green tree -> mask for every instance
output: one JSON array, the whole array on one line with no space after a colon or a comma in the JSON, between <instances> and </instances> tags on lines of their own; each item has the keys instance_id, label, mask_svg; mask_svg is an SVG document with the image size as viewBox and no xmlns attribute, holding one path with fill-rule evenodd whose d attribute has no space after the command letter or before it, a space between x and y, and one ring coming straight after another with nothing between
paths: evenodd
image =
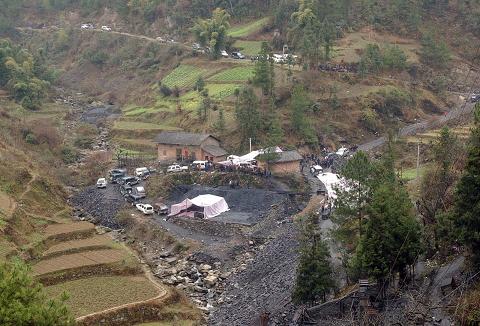
<instances>
[{"instance_id":1,"label":"green tree","mask_svg":"<svg viewBox=\"0 0 480 326\"><path fill-rule=\"evenodd\" d=\"M221 109L219 109L218 118L214 126L215 130L221 135L225 132L226 128L226 124L224 115L224 111L221 107Z\"/></svg>"},{"instance_id":2,"label":"green tree","mask_svg":"<svg viewBox=\"0 0 480 326\"><path fill-rule=\"evenodd\" d=\"M333 273L330 261L330 254L327 245L322 239L315 219L318 218L314 215L310 215L303 218L301 222L300 256L296 279L295 287L291 298L298 304L303 303L313 302L319 299L325 301L328 293L336 286L333 277Z\"/></svg>"},{"instance_id":3,"label":"green tree","mask_svg":"<svg viewBox=\"0 0 480 326\"><path fill-rule=\"evenodd\" d=\"M311 103L305 90L302 85L296 85L293 90L291 100L290 107L292 111L292 127L294 131L297 135L301 136L306 143L314 145L318 142L315 132L306 116L306 112L308 108Z\"/></svg>"},{"instance_id":4,"label":"green tree","mask_svg":"<svg viewBox=\"0 0 480 326\"><path fill-rule=\"evenodd\" d=\"M203 91L205 86L205 82L202 77L199 77L196 82L194 86L194 90L199 91L197 92L201 92Z\"/></svg>"},{"instance_id":5,"label":"green tree","mask_svg":"<svg viewBox=\"0 0 480 326\"><path fill-rule=\"evenodd\" d=\"M461 235L461 242L468 247L473 256L473 260L476 265L480 267L480 104L476 104L474 112L474 126L471 133L471 138L468 147L468 156L464 172L457 186L455 205L454 209L455 223Z\"/></svg>"},{"instance_id":6,"label":"green tree","mask_svg":"<svg viewBox=\"0 0 480 326\"><path fill-rule=\"evenodd\" d=\"M212 107L212 102L208 94L208 89L204 89L201 93L202 98L200 103L197 109L197 113L199 118L204 121L206 121L208 116L208 113Z\"/></svg>"},{"instance_id":7,"label":"green tree","mask_svg":"<svg viewBox=\"0 0 480 326\"><path fill-rule=\"evenodd\" d=\"M447 67L451 59L451 54L449 49L445 42L436 38L432 33L426 33L422 39L421 60L428 65L440 68L444 68Z\"/></svg>"},{"instance_id":8,"label":"green tree","mask_svg":"<svg viewBox=\"0 0 480 326\"><path fill-rule=\"evenodd\" d=\"M275 109L273 99L271 99L269 108L267 109L263 119L263 128L266 138L264 144L266 148L272 148L280 145L283 139L284 134L279 116Z\"/></svg>"},{"instance_id":9,"label":"green tree","mask_svg":"<svg viewBox=\"0 0 480 326\"><path fill-rule=\"evenodd\" d=\"M452 204L453 198L453 187L457 179L457 161L462 159L462 154L463 150L454 134L446 127L443 127L438 138L433 145L433 153L434 159L427 169L422 179L420 187L420 195L417 204L417 208L422 217L428 235L432 241L429 241L435 250L439 250L438 235L438 215L446 212Z\"/></svg>"},{"instance_id":10,"label":"green tree","mask_svg":"<svg viewBox=\"0 0 480 326\"><path fill-rule=\"evenodd\" d=\"M267 42L262 42L261 50L259 58L255 64L253 82L255 86L261 87L264 95L272 95L274 87L274 76L273 71L270 66L272 59L272 54Z\"/></svg>"},{"instance_id":11,"label":"green tree","mask_svg":"<svg viewBox=\"0 0 480 326\"><path fill-rule=\"evenodd\" d=\"M258 99L254 92L253 88L249 87L241 89L238 93L237 99L235 107L235 114L237 123L239 127L240 135L240 139L241 147L245 148L248 143L249 138L252 138L252 141L256 141L258 136L259 131L261 124L260 120L259 105Z\"/></svg>"},{"instance_id":12,"label":"green tree","mask_svg":"<svg viewBox=\"0 0 480 326\"><path fill-rule=\"evenodd\" d=\"M399 183L385 183L376 188L368 209L368 220L366 224L365 231L360 240L357 250L357 261L360 266L361 273L374 278L385 285L391 276L395 275L396 272L405 273L407 266L414 264L416 259L422 248L420 226L415 218L412 204L405 189Z\"/></svg>"},{"instance_id":13,"label":"green tree","mask_svg":"<svg viewBox=\"0 0 480 326\"><path fill-rule=\"evenodd\" d=\"M384 49L383 54L383 64L386 68L390 69L394 69L401 70L405 69L407 65L407 57L403 50L397 45L392 45L394 46L388 46Z\"/></svg>"},{"instance_id":14,"label":"green tree","mask_svg":"<svg viewBox=\"0 0 480 326\"><path fill-rule=\"evenodd\" d=\"M49 326L50 325L75 325L74 319L65 304L66 297L64 295L60 301L48 299L43 290L43 287L32 278L26 265L18 261L10 263L4 263L0 264L0 324L6 326L29 325Z\"/></svg>"},{"instance_id":15,"label":"green tree","mask_svg":"<svg viewBox=\"0 0 480 326\"><path fill-rule=\"evenodd\" d=\"M224 47L227 39L227 31L230 26L229 21L230 16L224 9L216 8L212 14L212 18L208 19L198 19L192 29L191 29L197 41L203 46L209 46L213 58L216 59L220 56L221 51Z\"/></svg>"},{"instance_id":16,"label":"green tree","mask_svg":"<svg viewBox=\"0 0 480 326\"><path fill-rule=\"evenodd\" d=\"M362 237L362 227L364 218L366 214L367 208L372 196L374 174L375 170L367 155L363 151L359 151L350 159L349 159L342 169L340 174L344 180L341 187L336 190L337 198L335 202L335 216L339 224L344 227L352 228L352 220L357 220L353 227L356 231L353 238Z\"/></svg>"},{"instance_id":17,"label":"green tree","mask_svg":"<svg viewBox=\"0 0 480 326\"><path fill-rule=\"evenodd\" d=\"M361 75L364 75L374 73L378 73L383 67L383 60L380 48L377 44L368 44L363 53L359 65L359 71Z\"/></svg>"}]
</instances>

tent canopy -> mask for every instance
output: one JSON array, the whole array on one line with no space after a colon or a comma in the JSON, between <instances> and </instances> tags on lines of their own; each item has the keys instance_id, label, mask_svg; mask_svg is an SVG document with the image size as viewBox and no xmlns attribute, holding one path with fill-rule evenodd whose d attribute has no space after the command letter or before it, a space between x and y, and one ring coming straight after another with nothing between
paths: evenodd
<instances>
[{"instance_id":1,"label":"tent canopy","mask_svg":"<svg viewBox=\"0 0 480 326\"><path fill-rule=\"evenodd\" d=\"M226 211L230 210L229 209L228 205L223 197L215 196L216 195L205 194L196 197L192 199L187 199L177 204L171 205L171 211L169 216L174 216L187 211L194 208L200 208L203 212L205 218L210 218L215 217Z\"/></svg>"}]
</instances>

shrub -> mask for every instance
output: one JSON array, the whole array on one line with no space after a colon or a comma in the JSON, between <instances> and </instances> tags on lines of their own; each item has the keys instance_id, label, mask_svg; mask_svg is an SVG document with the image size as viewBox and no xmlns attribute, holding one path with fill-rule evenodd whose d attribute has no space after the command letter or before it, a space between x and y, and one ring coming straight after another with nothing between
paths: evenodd
<instances>
[{"instance_id":1,"label":"shrub","mask_svg":"<svg viewBox=\"0 0 480 326\"><path fill-rule=\"evenodd\" d=\"M171 95L172 94L172 90L167 86L162 84L161 86L160 84L160 93L167 97Z\"/></svg>"},{"instance_id":2,"label":"shrub","mask_svg":"<svg viewBox=\"0 0 480 326\"><path fill-rule=\"evenodd\" d=\"M62 161L66 164L71 164L77 161L79 157L79 153L73 148L69 146L64 146L61 151L61 153Z\"/></svg>"}]
</instances>

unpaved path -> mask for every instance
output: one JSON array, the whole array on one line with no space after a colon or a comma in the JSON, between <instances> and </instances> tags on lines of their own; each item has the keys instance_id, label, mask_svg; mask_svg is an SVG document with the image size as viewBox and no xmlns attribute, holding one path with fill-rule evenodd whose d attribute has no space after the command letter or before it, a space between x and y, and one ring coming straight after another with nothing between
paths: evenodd
<instances>
[{"instance_id":1,"label":"unpaved path","mask_svg":"<svg viewBox=\"0 0 480 326\"><path fill-rule=\"evenodd\" d=\"M399 134L400 137L406 136L413 135L419 132L422 132L430 128L435 128L448 122L455 119L459 118L472 112L475 103L467 103L450 111L445 115L437 118L431 121L421 121L417 123L406 126L400 129ZM386 137L380 137L366 143L359 145L358 150L367 151L367 152L375 149L380 146L384 145L386 141Z\"/></svg>"}]
</instances>

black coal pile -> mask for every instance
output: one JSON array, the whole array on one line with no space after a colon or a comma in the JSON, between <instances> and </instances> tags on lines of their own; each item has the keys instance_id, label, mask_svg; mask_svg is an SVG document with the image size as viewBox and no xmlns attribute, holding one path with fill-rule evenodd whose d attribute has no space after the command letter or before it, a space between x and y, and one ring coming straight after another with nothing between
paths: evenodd
<instances>
[{"instance_id":1,"label":"black coal pile","mask_svg":"<svg viewBox=\"0 0 480 326\"><path fill-rule=\"evenodd\" d=\"M294 309L290 299L295 281L298 256L298 243L295 225L290 223L282 226L275 238L263 246L252 261L248 263L243 271L234 274L226 281L227 285L220 301L224 302L210 314L209 325L230 325L234 326L259 325L260 316L265 313L269 314L269 325L285 325L289 323Z\"/></svg>"},{"instance_id":2,"label":"black coal pile","mask_svg":"<svg viewBox=\"0 0 480 326\"><path fill-rule=\"evenodd\" d=\"M72 198L72 202L76 207L92 217L95 224L99 224L113 229L117 229L121 227L116 218L117 213L126 205L126 203L118 190L117 192L114 185L110 185L105 189L98 189L94 186L87 187L82 191L78 193Z\"/></svg>"},{"instance_id":3,"label":"black coal pile","mask_svg":"<svg viewBox=\"0 0 480 326\"><path fill-rule=\"evenodd\" d=\"M86 110L81 115L81 121L88 123L94 124L103 119L110 118L114 118L119 116L119 112L118 106L101 103L94 103Z\"/></svg>"},{"instance_id":4,"label":"black coal pile","mask_svg":"<svg viewBox=\"0 0 480 326\"><path fill-rule=\"evenodd\" d=\"M263 218L269 211L272 205L282 202L286 197L286 195L277 193L276 192L253 188L231 188L227 186L213 187L208 187L197 185L180 185L173 190L170 198L171 202L179 202L187 198L193 198L200 195L209 194L219 196L224 198L232 212L240 212L245 215L248 222L257 222Z\"/></svg>"}]
</instances>

